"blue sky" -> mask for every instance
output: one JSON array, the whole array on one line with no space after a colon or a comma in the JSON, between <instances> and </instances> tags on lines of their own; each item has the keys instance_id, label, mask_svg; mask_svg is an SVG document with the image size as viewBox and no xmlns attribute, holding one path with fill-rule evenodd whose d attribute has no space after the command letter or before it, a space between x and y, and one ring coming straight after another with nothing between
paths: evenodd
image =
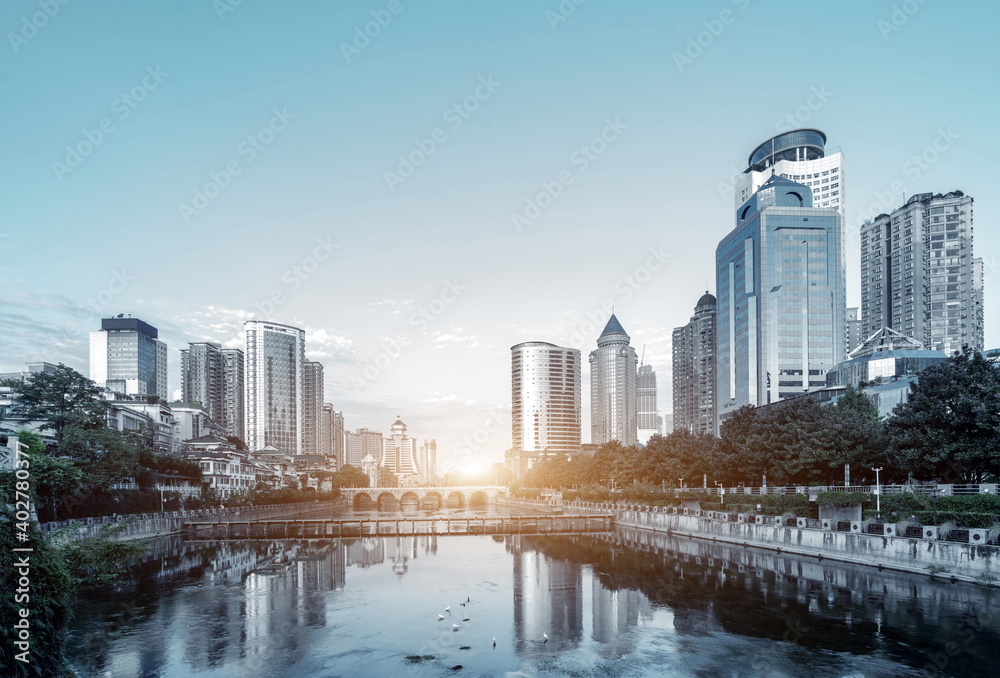
<instances>
[{"instance_id":1,"label":"blue sky","mask_svg":"<svg viewBox=\"0 0 1000 678\"><path fill-rule=\"evenodd\" d=\"M510 346L529 339L591 349L611 306L659 376L661 410L669 413L670 331L685 322L713 277L713 250L732 225L732 196L723 190L751 151L791 115L796 126L819 127L845 155L850 306L859 302L857 229L873 206L896 207L907 193L960 189L975 197L975 252L986 260L986 345L1000 346L1000 316L996 311L1000 246L994 185L998 56L993 31L1000 9L990 2L848 2L835 5L747 0L701 3L611 2L275 2L69 3L14 1L0 6L1 183L4 209L0 230L0 372L32 360L62 361L87 373L87 333L105 315L129 312L157 326L170 348L170 391L179 386L179 348L198 339L239 345L242 320L263 316L307 328L307 353L325 364L327 399L345 412L348 427L386 429L399 414L418 438L437 437L441 458L465 467L498 461L509 444ZM546 187L560 194L518 229L513 222ZM944 133L953 141L923 168L912 163ZM585 440L589 438L589 381L584 378ZM407 177L400 155L420 162Z\"/></svg>"}]
</instances>

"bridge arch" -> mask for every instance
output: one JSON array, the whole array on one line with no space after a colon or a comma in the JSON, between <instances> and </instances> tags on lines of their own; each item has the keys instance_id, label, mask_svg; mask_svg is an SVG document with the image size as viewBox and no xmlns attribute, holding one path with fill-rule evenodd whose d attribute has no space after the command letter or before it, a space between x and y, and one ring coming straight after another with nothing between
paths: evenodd
<instances>
[{"instance_id":1,"label":"bridge arch","mask_svg":"<svg viewBox=\"0 0 1000 678\"><path fill-rule=\"evenodd\" d=\"M457 491L453 491L448 494L447 501L447 507L450 508L460 508L458 509L466 508L467 503L465 495L461 492Z\"/></svg>"},{"instance_id":2,"label":"bridge arch","mask_svg":"<svg viewBox=\"0 0 1000 678\"><path fill-rule=\"evenodd\" d=\"M426 510L437 510L443 507L443 501L440 493L435 491L429 491L424 496L420 504L421 509Z\"/></svg>"},{"instance_id":3,"label":"bridge arch","mask_svg":"<svg viewBox=\"0 0 1000 678\"><path fill-rule=\"evenodd\" d=\"M375 504L370 494L363 492L357 492L353 499L353 507L355 510L366 511L374 509Z\"/></svg>"},{"instance_id":4,"label":"bridge arch","mask_svg":"<svg viewBox=\"0 0 1000 678\"><path fill-rule=\"evenodd\" d=\"M489 503L489 499L486 493L482 491L474 491L469 498L469 507L471 508L475 507L480 508L487 507Z\"/></svg>"},{"instance_id":5,"label":"bridge arch","mask_svg":"<svg viewBox=\"0 0 1000 678\"><path fill-rule=\"evenodd\" d=\"M399 508L403 511L415 511L420 509L420 500L417 494L411 491L407 491L401 496L399 502Z\"/></svg>"},{"instance_id":6,"label":"bridge arch","mask_svg":"<svg viewBox=\"0 0 1000 678\"><path fill-rule=\"evenodd\" d=\"M377 502L379 511L394 511L398 510L398 503L394 494L387 492L382 492L378 497Z\"/></svg>"}]
</instances>

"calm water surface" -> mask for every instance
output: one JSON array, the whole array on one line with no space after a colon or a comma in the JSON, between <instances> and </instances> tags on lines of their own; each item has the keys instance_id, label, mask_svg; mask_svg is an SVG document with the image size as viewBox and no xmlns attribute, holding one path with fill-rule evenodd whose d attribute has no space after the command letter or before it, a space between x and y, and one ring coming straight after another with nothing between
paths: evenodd
<instances>
[{"instance_id":1,"label":"calm water surface","mask_svg":"<svg viewBox=\"0 0 1000 678\"><path fill-rule=\"evenodd\" d=\"M67 654L80 676L206 677L225 676L807 676L1000 676L1000 590L932 581L928 577L893 573L621 528L603 535L387 537L317 541L256 541L196 542L177 537L156 542L149 561L137 568L133 582L119 589L88 592L79 599Z\"/></svg>"}]
</instances>

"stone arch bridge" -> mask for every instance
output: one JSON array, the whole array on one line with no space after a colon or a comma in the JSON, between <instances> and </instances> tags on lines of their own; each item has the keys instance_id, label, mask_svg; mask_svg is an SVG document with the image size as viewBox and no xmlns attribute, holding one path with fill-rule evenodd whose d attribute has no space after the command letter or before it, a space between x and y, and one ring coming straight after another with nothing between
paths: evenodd
<instances>
[{"instance_id":1,"label":"stone arch bridge","mask_svg":"<svg viewBox=\"0 0 1000 678\"><path fill-rule=\"evenodd\" d=\"M498 496L506 492L506 488L501 486L489 487L409 487L387 488L341 488L341 494L350 500L352 507L356 510L434 510L444 508L470 508L485 507L495 504Z\"/></svg>"}]
</instances>

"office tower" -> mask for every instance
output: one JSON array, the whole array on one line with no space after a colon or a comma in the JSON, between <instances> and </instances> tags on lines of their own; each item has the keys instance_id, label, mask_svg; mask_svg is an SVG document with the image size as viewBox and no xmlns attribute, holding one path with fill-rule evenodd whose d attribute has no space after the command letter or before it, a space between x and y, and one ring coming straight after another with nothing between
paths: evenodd
<instances>
[{"instance_id":1,"label":"office tower","mask_svg":"<svg viewBox=\"0 0 1000 678\"><path fill-rule=\"evenodd\" d=\"M697 434L706 433L717 435L716 359L716 326L717 299L707 291L696 303L694 314L687 325L673 329L672 342L673 387L672 398L673 406L671 430L683 430Z\"/></svg>"},{"instance_id":2,"label":"office tower","mask_svg":"<svg viewBox=\"0 0 1000 678\"><path fill-rule=\"evenodd\" d=\"M637 400L636 381L637 357L634 349L629 345L631 340L613 313L597 341L598 349L590 353L589 359L591 370L591 442L600 445L616 440L626 446L636 445L637 439Z\"/></svg>"},{"instance_id":3,"label":"office tower","mask_svg":"<svg viewBox=\"0 0 1000 678\"><path fill-rule=\"evenodd\" d=\"M638 369L636 378L637 398L637 415L638 441L645 445L652 435L658 433L657 414L657 392L656 375L651 365L642 364Z\"/></svg>"},{"instance_id":4,"label":"office tower","mask_svg":"<svg viewBox=\"0 0 1000 678\"><path fill-rule=\"evenodd\" d=\"M844 158L839 148L830 149L830 154L825 147L826 137L823 132L813 129L797 129L777 135L759 145L749 156L747 169L736 179L735 192L735 207L739 208L774 175L809 186L813 193L813 206L837 209L843 219L845 215L845 191Z\"/></svg>"},{"instance_id":5,"label":"office tower","mask_svg":"<svg viewBox=\"0 0 1000 678\"><path fill-rule=\"evenodd\" d=\"M426 476L428 480L432 480L436 474L436 439L428 439L421 447L422 468L426 469Z\"/></svg>"},{"instance_id":6,"label":"office tower","mask_svg":"<svg viewBox=\"0 0 1000 678\"><path fill-rule=\"evenodd\" d=\"M383 440L382 450L379 465L386 468L401 481L408 477L423 475L423 471L418 465L416 459L416 440L406 435L407 427L398 417L390 429L390 436Z\"/></svg>"},{"instance_id":7,"label":"office tower","mask_svg":"<svg viewBox=\"0 0 1000 678\"><path fill-rule=\"evenodd\" d=\"M515 467L511 469L517 479L539 455L575 454L579 451L581 442L581 372L582 358L579 350L561 347L545 342L525 342L512 347L512 445Z\"/></svg>"},{"instance_id":8,"label":"office tower","mask_svg":"<svg viewBox=\"0 0 1000 678\"><path fill-rule=\"evenodd\" d=\"M846 318L846 335L845 354L849 353L859 346L860 346L863 340L861 329L861 321L859 317L859 307L852 307L847 309Z\"/></svg>"},{"instance_id":9,"label":"office tower","mask_svg":"<svg viewBox=\"0 0 1000 678\"><path fill-rule=\"evenodd\" d=\"M204 410L213 421L221 424L223 407L223 396L224 390L221 346L215 343L205 342L189 342L189 348L180 350L181 362L181 400L186 403L199 402Z\"/></svg>"},{"instance_id":10,"label":"office tower","mask_svg":"<svg viewBox=\"0 0 1000 678\"><path fill-rule=\"evenodd\" d=\"M333 405L329 403L323 403L321 454L335 460L338 468L346 463L344 457L344 446L345 442L343 413L335 410Z\"/></svg>"},{"instance_id":11,"label":"office tower","mask_svg":"<svg viewBox=\"0 0 1000 678\"><path fill-rule=\"evenodd\" d=\"M245 403L245 422L246 443L252 451L271 445L289 454L300 454L303 431L303 372L305 333L301 329L272 322L252 320L244 322L246 336L245 371L246 398Z\"/></svg>"},{"instance_id":12,"label":"office tower","mask_svg":"<svg viewBox=\"0 0 1000 678\"><path fill-rule=\"evenodd\" d=\"M365 428L361 428L353 432L349 432L345 434L346 443L345 448L346 459L345 463L360 468L363 459L370 454L376 462L382 456L383 438L382 433Z\"/></svg>"},{"instance_id":13,"label":"office tower","mask_svg":"<svg viewBox=\"0 0 1000 678\"><path fill-rule=\"evenodd\" d=\"M842 217L835 208L813 208L813 191L806 185L774 175L736 211L736 227L720 242L716 252L717 297L717 410L721 422L743 405L762 405L825 386L825 374L844 358L846 303L846 286Z\"/></svg>"},{"instance_id":14,"label":"office tower","mask_svg":"<svg viewBox=\"0 0 1000 678\"><path fill-rule=\"evenodd\" d=\"M303 423L301 445L301 452L305 454L325 454L321 446L323 435L322 421L324 392L324 375L322 363L313 361L303 361L303 401L302 409Z\"/></svg>"},{"instance_id":15,"label":"office tower","mask_svg":"<svg viewBox=\"0 0 1000 678\"><path fill-rule=\"evenodd\" d=\"M227 349L223 348L222 353L223 389L221 418L217 422L225 428L230 436L234 436L245 442L244 422L245 418L244 404L245 390L245 358L244 351L240 349Z\"/></svg>"},{"instance_id":16,"label":"office tower","mask_svg":"<svg viewBox=\"0 0 1000 678\"><path fill-rule=\"evenodd\" d=\"M982 277L982 262L973 258L973 198L959 191L943 194L917 193L890 214L882 214L861 226L861 255L862 333L866 338L886 326L917 340L929 349L951 354L966 345L977 351L983 350Z\"/></svg>"},{"instance_id":17,"label":"office tower","mask_svg":"<svg viewBox=\"0 0 1000 678\"><path fill-rule=\"evenodd\" d=\"M114 318L101 319L101 330L90 332L90 378L99 386L130 395L147 396L157 396L165 402L167 398L167 345L158 339L158 332L156 328L136 318L120 315Z\"/></svg>"}]
</instances>

